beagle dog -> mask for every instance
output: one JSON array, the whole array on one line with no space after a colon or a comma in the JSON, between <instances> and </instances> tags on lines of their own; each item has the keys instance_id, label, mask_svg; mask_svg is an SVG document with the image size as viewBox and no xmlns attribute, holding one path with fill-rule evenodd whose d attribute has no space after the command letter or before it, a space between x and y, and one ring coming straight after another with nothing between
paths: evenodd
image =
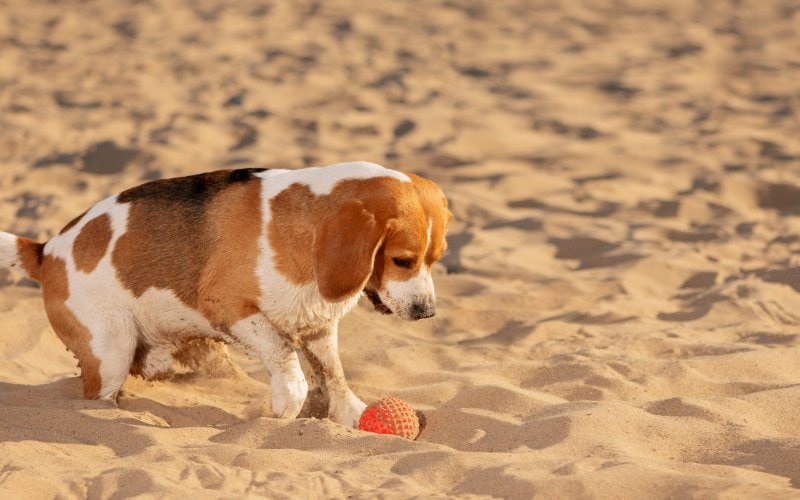
<instances>
[{"instance_id":1,"label":"beagle dog","mask_svg":"<svg viewBox=\"0 0 800 500\"><path fill-rule=\"evenodd\" d=\"M45 309L54 331L79 361L85 397L115 400L129 372L154 380L171 374L174 357L191 339L212 339L239 346L262 360L271 375L271 409L277 417L295 418L304 404L308 387L297 352L305 356L328 398L328 417L341 424L354 427L366 405L348 387L338 353L338 322L365 293L378 311L411 321L435 315L435 295L430 268L445 252L445 232L451 216L446 197L434 182L364 161L296 170L238 169L149 182L105 199L69 223L58 235L44 243L0 232L0 267L21 267L29 277L41 283Z\"/></svg>"}]
</instances>

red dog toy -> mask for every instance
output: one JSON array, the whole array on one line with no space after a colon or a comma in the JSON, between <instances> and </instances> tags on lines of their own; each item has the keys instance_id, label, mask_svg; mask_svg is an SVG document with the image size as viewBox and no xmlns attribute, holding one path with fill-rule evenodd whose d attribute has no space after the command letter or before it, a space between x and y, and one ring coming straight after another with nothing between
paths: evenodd
<instances>
[{"instance_id":1,"label":"red dog toy","mask_svg":"<svg viewBox=\"0 0 800 500\"><path fill-rule=\"evenodd\" d=\"M386 397L367 406L360 418L358 428L365 431L381 434L391 434L414 440L420 434L420 420L416 412L404 401L395 397Z\"/></svg>"}]
</instances>

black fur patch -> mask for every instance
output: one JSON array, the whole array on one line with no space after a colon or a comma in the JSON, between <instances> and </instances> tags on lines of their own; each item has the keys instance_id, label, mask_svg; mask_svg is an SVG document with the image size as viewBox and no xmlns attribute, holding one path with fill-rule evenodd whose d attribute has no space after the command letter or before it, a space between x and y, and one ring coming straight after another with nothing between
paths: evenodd
<instances>
[{"instance_id":1,"label":"black fur patch","mask_svg":"<svg viewBox=\"0 0 800 500\"><path fill-rule=\"evenodd\" d=\"M119 203L126 203L144 199L162 202L176 202L194 205L203 205L222 190L233 184L250 181L255 178L255 174L267 170L263 168L247 168L234 170L223 170L183 177L157 180L140 185L122 192L117 199Z\"/></svg>"}]
</instances>

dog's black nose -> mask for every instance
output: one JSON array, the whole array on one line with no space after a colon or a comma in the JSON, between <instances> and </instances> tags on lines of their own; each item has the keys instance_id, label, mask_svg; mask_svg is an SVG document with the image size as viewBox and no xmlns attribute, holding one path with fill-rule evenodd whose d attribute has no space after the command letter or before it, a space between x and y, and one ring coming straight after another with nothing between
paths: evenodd
<instances>
[{"instance_id":1,"label":"dog's black nose","mask_svg":"<svg viewBox=\"0 0 800 500\"><path fill-rule=\"evenodd\" d=\"M412 305L411 311L411 315L413 319L418 319L429 318L435 315L435 306L432 304L417 302Z\"/></svg>"}]
</instances>

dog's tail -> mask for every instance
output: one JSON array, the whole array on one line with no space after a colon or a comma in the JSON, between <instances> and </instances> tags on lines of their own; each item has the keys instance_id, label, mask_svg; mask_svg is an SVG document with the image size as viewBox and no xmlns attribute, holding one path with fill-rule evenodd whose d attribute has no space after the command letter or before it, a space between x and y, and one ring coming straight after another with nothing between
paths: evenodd
<instances>
[{"instance_id":1,"label":"dog's tail","mask_svg":"<svg viewBox=\"0 0 800 500\"><path fill-rule=\"evenodd\" d=\"M33 240L0 231L0 269L19 267L25 271L30 278L40 282L41 276L41 267L43 256L44 245Z\"/></svg>"}]
</instances>

